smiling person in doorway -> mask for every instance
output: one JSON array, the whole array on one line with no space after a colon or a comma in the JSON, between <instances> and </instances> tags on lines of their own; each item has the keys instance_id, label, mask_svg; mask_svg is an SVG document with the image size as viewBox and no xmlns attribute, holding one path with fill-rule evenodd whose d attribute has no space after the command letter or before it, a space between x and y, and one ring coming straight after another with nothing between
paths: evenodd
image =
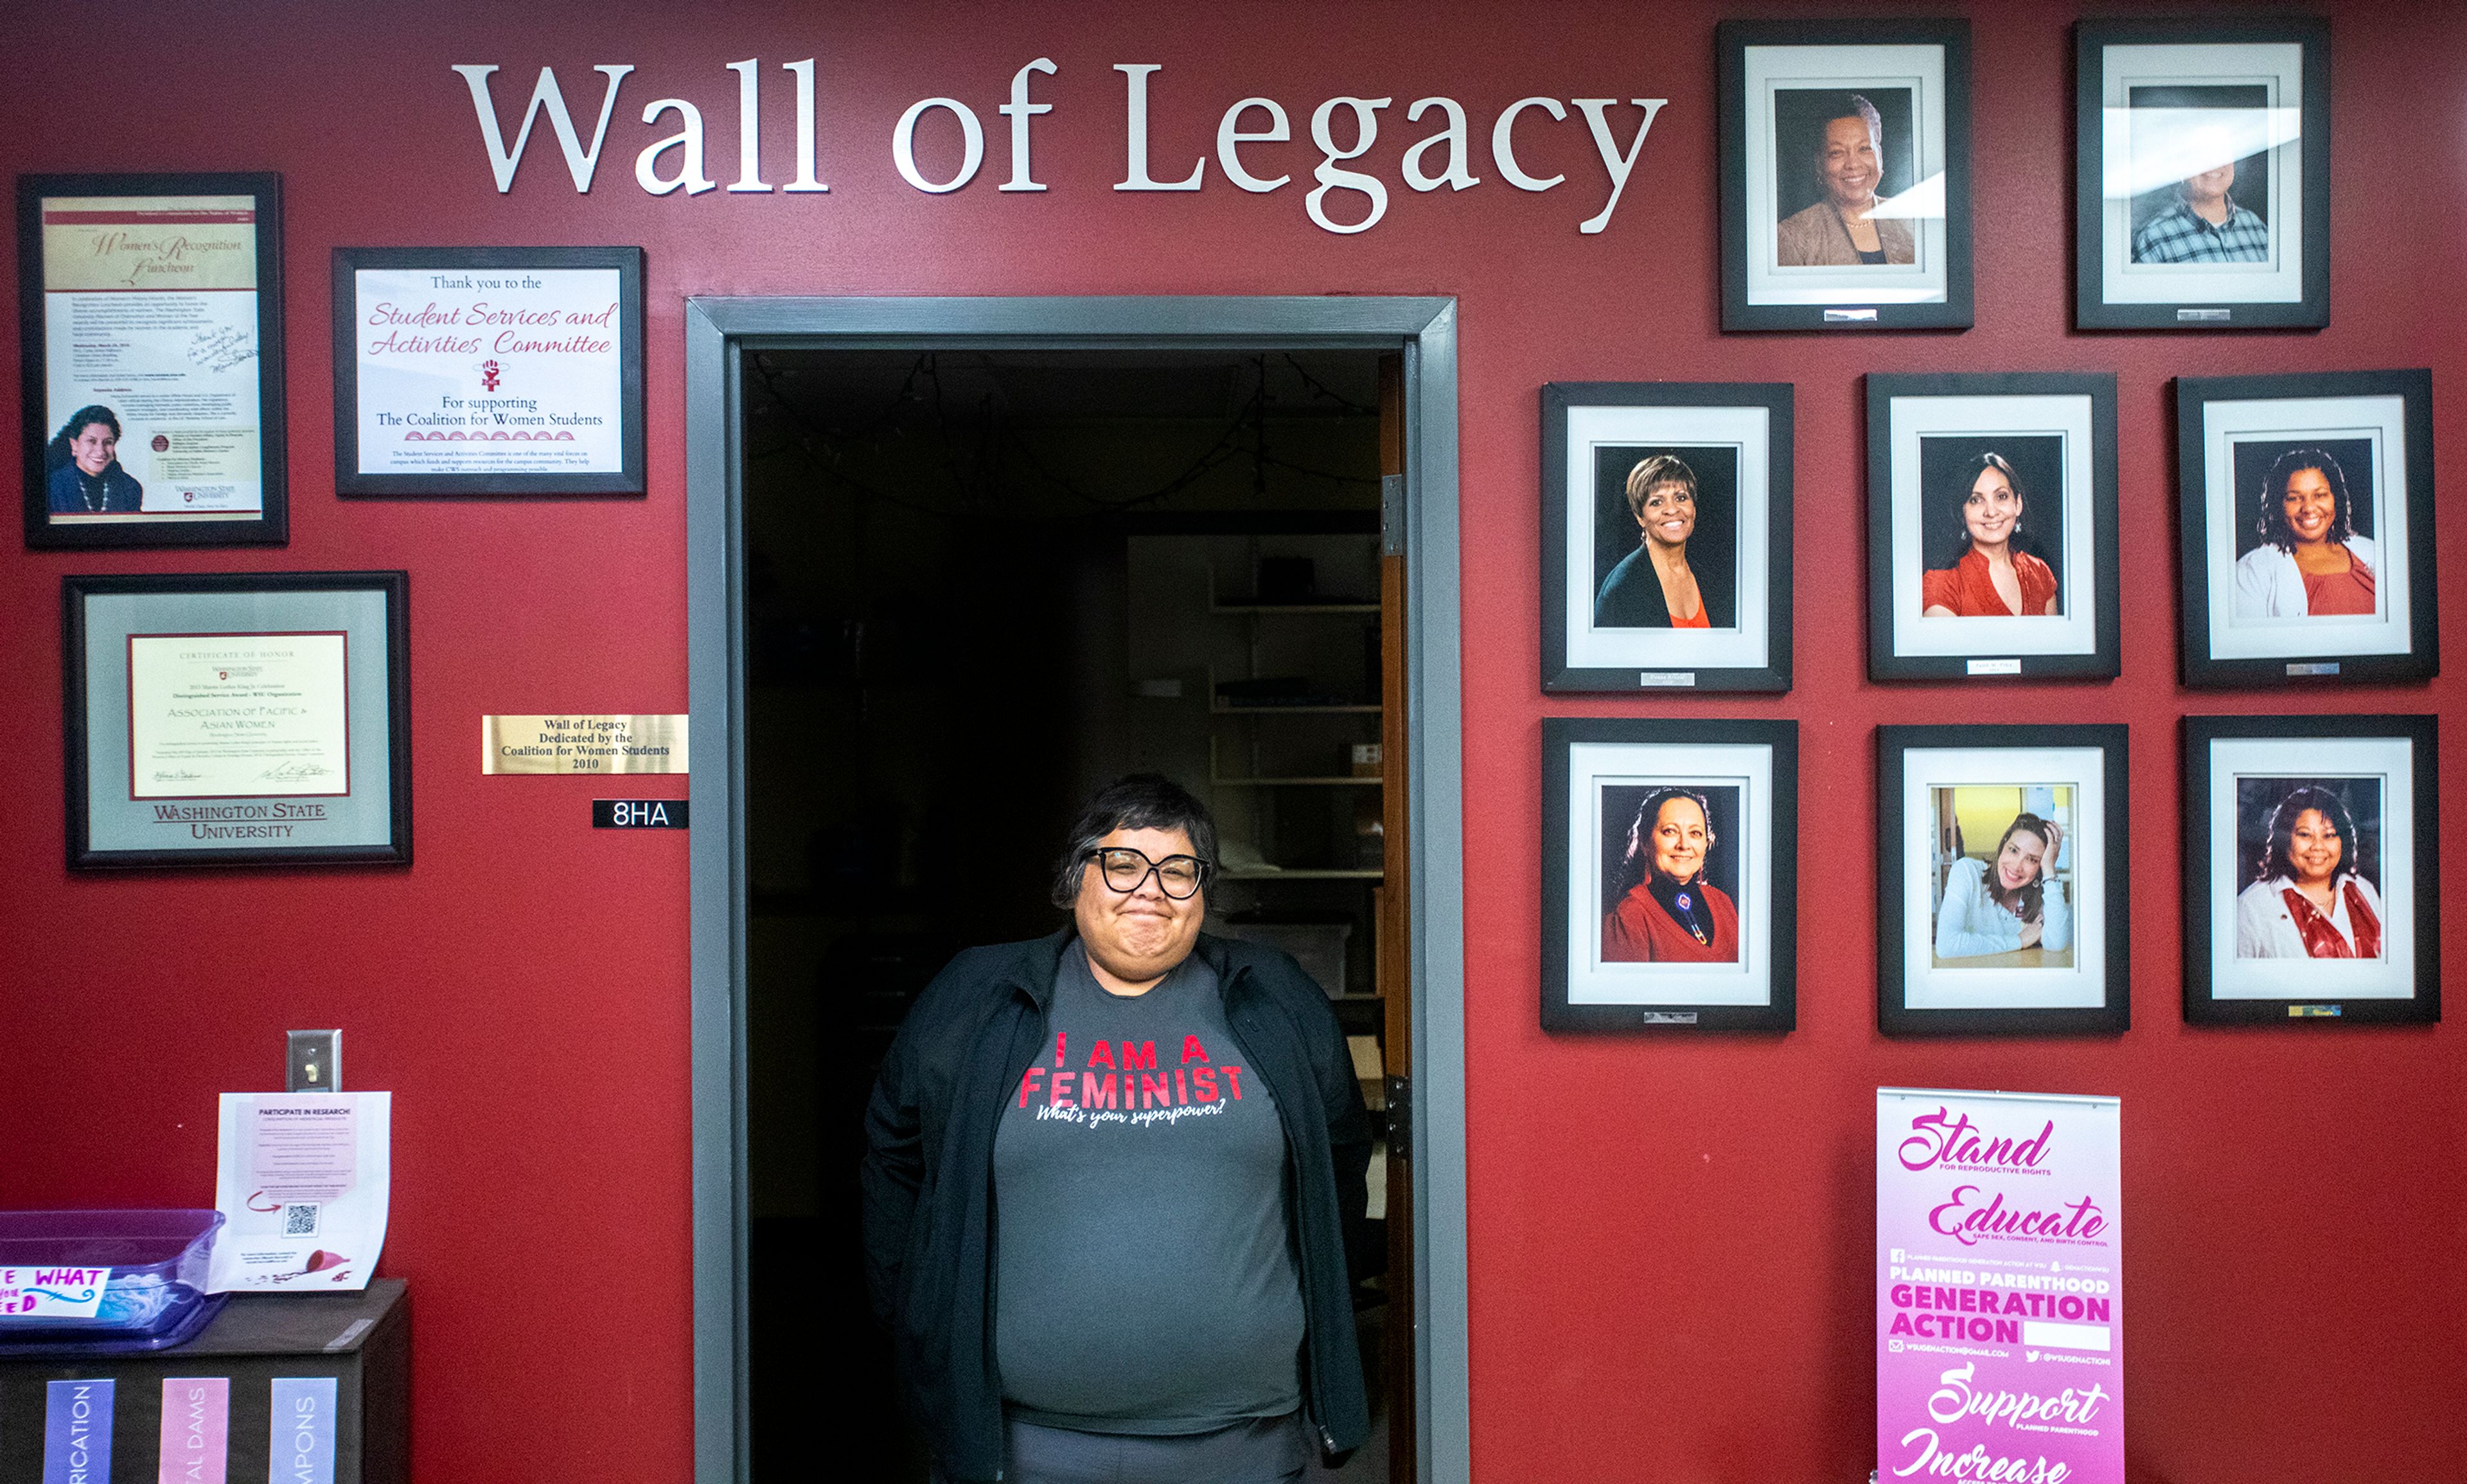
<instances>
[{"instance_id":1,"label":"smiling person in doorway","mask_svg":"<svg viewBox=\"0 0 2467 1484\"><path fill-rule=\"evenodd\" d=\"M47 507L50 514L135 513L142 508L143 485L119 463L116 453L123 430L113 409L98 404L78 409L55 436L47 450Z\"/></svg>"},{"instance_id":2,"label":"smiling person in doorway","mask_svg":"<svg viewBox=\"0 0 2467 1484\"><path fill-rule=\"evenodd\" d=\"M1314 1455L1343 1456L1364 1441L1369 1415L1352 1314L1347 1228L1365 1216L1370 1129L1343 1035L1324 992L1281 951L1200 933L1217 845L1207 807L1181 786L1152 773L1124 777L1097 794L1071 829L1052 895L1074 920L1052 937L962 952L927 988L892 1045L871 1100L863 1178L868 1277L877 1314L893 1332L902 1389L948 1484L1277 1483L1301 1479Z\"/></svg>"},{"instance_id":3,"label":"smiling person in doorway","mask_svg":"<svg viewBox=\"0 0 2467 1484\"><path fill-rule=\"evenodd\" d=\"M1677 455L1658 454L1638 461L1623 484L1627 506L1640 530L1639 548L1627 553L1606 575L1596 596L1594 621L1596 627L1728 628L1733 626L1734 578L1727 565L1715 561L1700 573L1689 563L1686 548L1698 523L1700 490L1695 473Z\"/></svg>"},{"instance_id":4,"label":"smiling person in doorway","mask_svg":"<svg viewBox=\"0 0 2467 1484\"><path fill-rule=\"evenodd\" d=\"M1817 135L1812 164L1824 197L1779 222L1775 230L1777 267L1910 264L1915 262L1915 239L1907 221L1875 215L1880 205L1877 191L1882 178L1883 119L1867 96L1847 94Z\"/></svg>"},{"instance_id":5,"label":"smiling person in doorway","mask_svg":"<svg viewBox=\"0 0 2467 1484\"><path fill-rule=\"evenodd\" d=\"M2294 618L2371 617L2379 610L2375 570L2380 560L2376 544L2354 531L2348 485L2340 462L2322 448L2299 448L2287 451L2275 460L2265 479L2255 526L2261 543L2239 558L2235 571L2235 617L2238 622Z\"/></svg>"}]
</instances>

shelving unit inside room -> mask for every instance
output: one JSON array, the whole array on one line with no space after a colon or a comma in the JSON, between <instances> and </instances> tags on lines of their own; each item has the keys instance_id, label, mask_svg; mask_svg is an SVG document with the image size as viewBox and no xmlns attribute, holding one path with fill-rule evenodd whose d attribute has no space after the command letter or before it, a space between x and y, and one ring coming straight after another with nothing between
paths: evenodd
<instances>
[{"instance_id":1,"label":"shelving unit inside room","mask_svg":"<svg viewBox=\"0 0 2467 1484\"><path fill-rule=\"evenodd\" d=\"M1220 870L1212 893L1210 930L1272 942L1293 953L1334 998L1348 1029L1369 1033L1377 1019L1374 894L1383 885L1379 562L1375 517L1366 513L1357 529L1131 536L1128 543L1130 722L1136 766L1154 769L1203 792L1218 821Z\"/></svg>"}]
</instances>

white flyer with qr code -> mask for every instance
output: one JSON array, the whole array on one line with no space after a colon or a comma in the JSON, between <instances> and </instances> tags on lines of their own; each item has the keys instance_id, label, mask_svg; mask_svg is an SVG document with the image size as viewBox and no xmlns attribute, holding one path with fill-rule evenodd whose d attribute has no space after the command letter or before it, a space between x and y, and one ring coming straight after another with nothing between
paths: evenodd
<instances>
[{"instance_id":1,"label":"white flyer with qr code","mask_svg":"<svg viewBox=\"0 0 2467 1484\"><path fill-rule=\"evenodd\" d=\"M391 1092L223 1093L220 1100L217 1205L226 1219L213 1248L208 1291L328 1292L366 1288L385 1237L390 1199Z\"/></svg>"}]
</instances>

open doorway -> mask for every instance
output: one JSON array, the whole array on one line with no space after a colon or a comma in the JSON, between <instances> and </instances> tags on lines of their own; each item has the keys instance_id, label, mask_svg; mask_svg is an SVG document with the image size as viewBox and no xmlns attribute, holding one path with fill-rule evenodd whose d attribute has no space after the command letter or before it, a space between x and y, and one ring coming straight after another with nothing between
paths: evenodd
<instances>
[{"instance_id":1,"label":"open doorway","mask_svg":"<svg viewBox=\"0 0 2467 1484\"><path fill-rule=\"evenodd\" d=\"M1404 728L1387 713L1403 689L1401 563L1382 554L1383 476L1402 476L1401 361L1374 349L1110 350L748 349L739 362L744 656L746 1175L752 1474L758 1480L810 1466L818 1434L851 1477L923 1480L922 1450L900 1423L887 1345L863 1299L855 1180L865 1098L880 1057L916 995L958 948L1045 934L1061 920L1046 900L1052 846L1089 793L1125 771L1159 771L1199 793L1220 820L1222 873L1211 888L1208 929L1289 950L1332 1000L1376 1122L1405 1054L1402 858L1391 871L1390 823L1403 829ZM1412 1416L1410 1325L1388 1321L1412 1269L1406 1230L1388 1240L1390 1160L1377 1150L1356 1303L1375 1431L1344 1478L1411 1477L1412 1430L1392 1439L1391 1415Z\"/></svg>"}]
</instances>

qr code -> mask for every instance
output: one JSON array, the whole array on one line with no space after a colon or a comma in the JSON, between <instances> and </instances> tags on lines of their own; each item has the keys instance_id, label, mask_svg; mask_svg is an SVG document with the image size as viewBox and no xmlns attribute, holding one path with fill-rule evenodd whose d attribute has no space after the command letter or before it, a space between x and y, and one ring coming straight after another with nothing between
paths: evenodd
<instances>
[{"instance_id":1,"label":"qr code","mask_svg":"<svg viewBox=\"0 0 2467 1484\"><path fill-rule=\"evenodd\" d=\"M283 1207L283 1236L288 1237L314 1236L318 1234L320 1205L316 1203L290 1203Z\"/></svg>"}]
</instances>

